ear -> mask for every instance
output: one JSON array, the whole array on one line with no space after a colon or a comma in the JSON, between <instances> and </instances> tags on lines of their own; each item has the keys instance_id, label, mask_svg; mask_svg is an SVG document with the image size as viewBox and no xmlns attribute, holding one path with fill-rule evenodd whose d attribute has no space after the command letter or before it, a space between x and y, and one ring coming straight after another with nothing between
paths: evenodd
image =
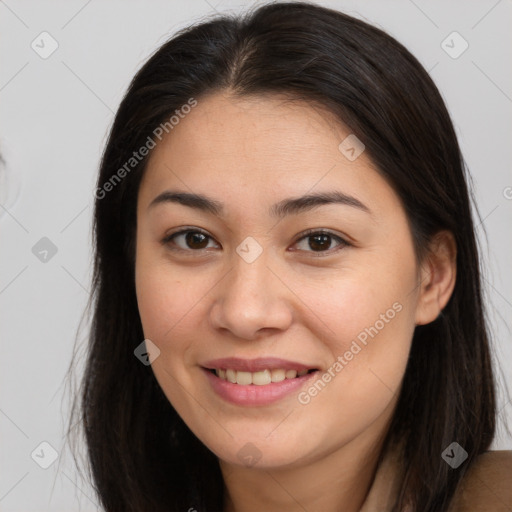
<instances>
[{"instance_id":1,"label":"ear","mask_svg":"<svg viewBox=\"0 0 512 512\"><path fill-rule=\"evenodd\" d=\"M439 315L448 302L454 289L456 277L456 259L457 249L455 239L451 231L443 230L434 235L429 245L429 251L425 258L420 270L421 281L419 285L420 289L416 312L416 325L422 325L427 324L435 320Z\"/></svg>"}]
</instances>

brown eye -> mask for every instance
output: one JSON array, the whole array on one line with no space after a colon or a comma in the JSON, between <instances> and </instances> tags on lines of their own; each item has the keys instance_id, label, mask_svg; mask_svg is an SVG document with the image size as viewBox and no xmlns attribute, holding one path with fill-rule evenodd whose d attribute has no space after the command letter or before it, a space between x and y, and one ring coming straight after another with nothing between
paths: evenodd
<instances>
[{"instance_id":1,"label":"brown eye","mask_svg":"<svg viewBox=\"0 0 512 512\"><path fill-rule=\"evenodd\" d=\"M329 235L320 234L322 235L316 235L308 237L309 241L309 246L312 250L317 251L322 251L330 248L332 237Z\"/></svg>"},{"instance_id":2,"label":"brown eye","mask_svg":"<svg viewBox=\"0 0 512 512\"><path fill-rule=\"evenodd\" d=\"M296 244L301 251L323 253L330 252L334 252L344 247L350 245L345 240L338 236L328 232L320 231L306 233ZM332 250L333 243L337 243L337 246Z\"/></svg>"},{"instance_id":3,"label":"brown eye","mask_svg":"<svg viewBox=\"0 0 512 512\"><path fill-rule=\"evenodd\" d=\"M177 247L170 247L173 249L187 251L199 251L208 248L209 242L213 240L210 236L203 232L198 230L184 230L168 236L163 240L163 244L173 245Z\"/></svg>"},{"instance_id":4,"label":"brown eye","mask_svg":"<svg viewBox=\"0 0 512 512\"><path fill-rule=\"evenodd\" d=\"M208 244L208 237L202 233L196 232L188 232L185 236L185 242L189 248L196 249L201 249L205 248Z\"/></svg>"}]
</instances>

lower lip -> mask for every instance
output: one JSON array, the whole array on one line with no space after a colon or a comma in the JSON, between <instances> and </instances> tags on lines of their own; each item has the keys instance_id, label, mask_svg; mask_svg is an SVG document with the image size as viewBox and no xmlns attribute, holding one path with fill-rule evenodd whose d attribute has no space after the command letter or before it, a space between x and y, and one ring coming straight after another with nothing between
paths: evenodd
<instances>
[{"instance_id":1,"label":"lower lip","mask_svg":"<svg viewBox=\"0 0 512 512\"><path fill-rule=\"evenodd\" d=\"M222 398L234 404L244 406L254 406L267 405L278 401L288 395L299 390L306 382L316 375L317 371L292 379L286 379L280 382L276 382L265 385L244 385L234 384L220 378L209 370L202 368L215 392Z\"/></svg>"}]
</instances>

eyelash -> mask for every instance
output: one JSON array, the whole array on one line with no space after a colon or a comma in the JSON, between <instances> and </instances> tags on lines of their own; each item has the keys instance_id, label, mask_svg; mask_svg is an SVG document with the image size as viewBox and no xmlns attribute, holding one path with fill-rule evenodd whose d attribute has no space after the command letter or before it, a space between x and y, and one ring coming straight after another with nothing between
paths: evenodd
<instances>
[{"instance_id":1,"label":"eyelash","mask_svg":"<svg viewBox=\"0 0 512 512\"><path fill-rule=\"evenodd\" d=\"M335 253L347 246L351 246L351 244L341 237L327 230L319 229L310 229L300 234L300 235L294 243L294 245L303 240L313 236L314 235L327 235L339 243L339 246L333 249L329 249L325 251L303 251L311 253L315 257L321 257ZM213 238L206 232L198 228L187 228L168 235L162 240L162 244L168 246L171 250L184 253L198 253L203 251L206 249L184 249L180 247L172 247L171 243L177 236L189 233L197 233L205 235L209 239L213 240Z\"/></svg>"}]
</instances>

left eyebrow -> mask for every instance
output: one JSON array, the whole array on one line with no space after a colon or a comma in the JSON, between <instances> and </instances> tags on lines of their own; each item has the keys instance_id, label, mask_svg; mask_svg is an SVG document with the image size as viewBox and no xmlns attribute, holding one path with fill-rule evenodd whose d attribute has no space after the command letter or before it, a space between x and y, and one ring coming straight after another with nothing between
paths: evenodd
<instances>
[{"instance_id":1,"label":"left eyebrow","mask_svg":"<svg viewBox=\"0 0 512 512\"><path fill-rule=\"evenodd\" d=\"M356 198L339 191L327 191L318 193L306 195L294 198L287 198L271 206L269 213L272 217L282 218L289 215L294 215L306 212L324 205L333 204L339 204L349 206L355 208L372 215L371 210L364 204ZM158 195L149 205L148 209L163 203L177 203L192 208L198 209L222 217L225 210L222 202L213 199L201 194L189 193L169 190Z\"/></svg>"},{"instance_id":2,"label":"left eyebrow","mask_svg":"<svg viewBox=\"0 0 512 512\"><path fill-rule=\"evenodd\" d=\"M340 204L356 208L371 215L372 213L368 207L356 198L339 191L329 191L312 194L309 194L295 198L289 198L281 201L272 206L270 210L270 214L275 217L281 218L288 215L306 212L323 205L334 204Z\"/></svg>"}]
</instances>

